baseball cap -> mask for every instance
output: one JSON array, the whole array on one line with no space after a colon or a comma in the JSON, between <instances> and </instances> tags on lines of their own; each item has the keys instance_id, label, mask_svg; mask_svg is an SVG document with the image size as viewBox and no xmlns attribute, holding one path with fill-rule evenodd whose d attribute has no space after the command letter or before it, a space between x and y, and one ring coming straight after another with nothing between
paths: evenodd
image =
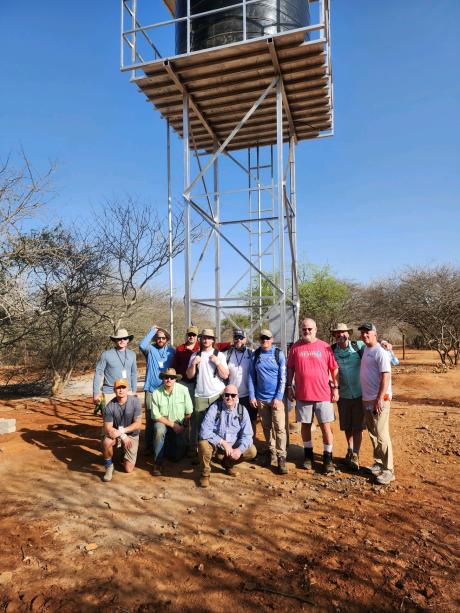
<instances>
[{"instance_id":1,"label":"baseball cap","mask_svg":"<svg viewBox=\"0 0 460 613\"><path fill-rule=\"evenodd\" d=\"M115 380L113 388L116 389L119 387L123 386L128 387L129 385L127 379L123 379L123 378Z\"/></svg>"},{"instance_id":2,"label":"baseball cap","mask_svg":"<svg viewBox=\"0 0 460 613\"><path fill-rule=\"evenodd\" d=\"M360 324L362 325L358 327L359 332L360 331L364 330L365 331L377 331L375 325L371 323L365 322L367 323Z\"/></svg>"},{"instance_id":3,"label":"baseball cap","mask_svg":"<svg viewBox=\"0 0 460 613\"><path fill-rule=\"evenodd\" d=\"M273 336L272 332L268 329L262 329L259 336L265 336L269 338L272 338Z\"/></svg>"},{"instance_id":4,"label":"baseball cap","mask_svg":"<svg viewBox=\"0 0 460 613\"><path fill-rule=\"evenodd\" d=\"M233 331L233 338L245 338L246 336L244 330L237 328L236 327Z\"/></svg>"}]
</instances>

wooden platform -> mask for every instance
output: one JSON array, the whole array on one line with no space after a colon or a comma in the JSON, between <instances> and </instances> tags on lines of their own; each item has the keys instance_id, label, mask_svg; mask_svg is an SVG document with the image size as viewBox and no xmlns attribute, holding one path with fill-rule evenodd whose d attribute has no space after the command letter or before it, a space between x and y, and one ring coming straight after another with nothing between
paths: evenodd
<instances>
[{"instance_id":1,"label":"wooden platform","mask_svg":"<svg viewBox=\"0 0 460 613\"><path fill-rule=\"evenodd\" d=\"M182 104L184 91L191 95L191 148L213 150L214 136L220 143L224 140L263 92L277 74L281 74L285 95L284 100L289 110L284 113L284 138L288 139L291 126L298 140L315 138L332 127L332 113L329 80L325 63L325 41L305 42L303 32L286 32L267 39L259 39L167 59L157 60L141 67L145 76L138 77L135 82L148 99L165 118L169 119L171 125L182 137ZM276 97L274 89L229 145L227 149L240 149L260 145L274 144L276 140Z\"/></svg>"}]
</instances>

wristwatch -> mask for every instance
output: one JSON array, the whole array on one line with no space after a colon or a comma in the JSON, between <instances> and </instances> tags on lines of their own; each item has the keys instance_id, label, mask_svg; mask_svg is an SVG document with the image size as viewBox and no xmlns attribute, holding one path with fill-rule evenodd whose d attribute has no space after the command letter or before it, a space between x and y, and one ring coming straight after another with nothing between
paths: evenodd
<instances>
[{"instance_id":1,"label":"wristwatch","mask_svg":"<svg viewBox=\"0 0 460 613\"><path fill-rule=\"evenodd\" d=\"M339 386L334 384L333 385L331 381L329 381L329 385L331 389L339 389Z\"/></svg>"}]
</instances>

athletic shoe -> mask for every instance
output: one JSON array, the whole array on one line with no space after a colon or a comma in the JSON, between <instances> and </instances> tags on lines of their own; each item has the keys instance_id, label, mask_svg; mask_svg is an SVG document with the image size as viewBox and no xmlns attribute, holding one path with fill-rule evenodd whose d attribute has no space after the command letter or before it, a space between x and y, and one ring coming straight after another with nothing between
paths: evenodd
<instances>
[{"instance_id":1,"label":"athletic shoe","mask_svg":"<svg viewBox=\"0 0 460 613\"><path fill-rule=\"evenodd\" d=\"M103 480L104 482L108 482L112 480L113 475L114 467L113 463L108 466L106 466L106 470L104 476L103 475Z\"/></svg>"},{"instance_id":2,"label":"athletic shoe","mask_svg":"<svg viewBox=\"0 0 460 613\"><path fill-rule=\"evenodd\" d=\"M288 474L288 469L286 465L286 458L280 456L278 459L278 473L281 474Z\"/></svg>"},{"instance_id":3,"label":"athletic shoe","mask_svg":"<svg viewBox=\"0 0 460 613\"><path fill-rule=\"evenodd\" d=\"M304 460L301 467L307 470L312 470L313 468L313 448L304 448Z\"/></svg>"},{"instance_id":4,"label":"athletic shoe","mask_svg":"<svg viewBox=\"0 0 460 613\"><path fill-rule=\"evenodd\" d=\"M351 464L351 460L352 460L353 453L352 449L348 448L348 450L344 459L344 462L347 464Z\"/></svg>"},{"instance_id":5,"label":"athletic shoe","mask_svg":"<svg viewBox=\"0 0 460 613\"><path fill-rule=\"evenodd\" d=\"M357 472L357 470L358 472L360 467L359 464L359 457L357 453L352 452L352 454L349 462L350 466L351 469Z\"/></svg>"},{"instance_id":6,"label":"athletic shoe","mask_svg":"<svg viewBox=\"0 0 460 613\"><path fill-rule=\"evenodd\" d=\"M332 457L332 452L326 452L326 450L323 454L323 469L324 473L329 474L331 474L335 472L335 468L333 464Z\"/></svg>"},{"instance_id":7,"label":"athletic shoe","mask_svg":"<svg viewBox=\"0 0 460 613\"><path fill-rule=\"evenodd\" d=\"M395 477L393 471L386 469L385 469L376 477L375 482L380 485L385 485L395 480Z\"/></svg>"},{"instance_id":8,"label":"athletic shoe","mask_svg":"<svg viewBox=\"0 0 460 613\"><path fill-rule=\"evenodd\" d=\"M157 463L155 463L152 470L152 475L155 476L160 476L162 475L161 468L162 468L161 464Z\"/></svg>"},{"instance_id":9,"label":"athletic shoe","mask_svg":"<svg viewBox=\"0 0 460 613\"><path fill-rule=\"evenodd\" d=\"M382 464L375 462L373 465L365 468L366 472L368 472L375 476L376 476L380 475L383 469L383 468Z\"/></svg>"}]
</instances>

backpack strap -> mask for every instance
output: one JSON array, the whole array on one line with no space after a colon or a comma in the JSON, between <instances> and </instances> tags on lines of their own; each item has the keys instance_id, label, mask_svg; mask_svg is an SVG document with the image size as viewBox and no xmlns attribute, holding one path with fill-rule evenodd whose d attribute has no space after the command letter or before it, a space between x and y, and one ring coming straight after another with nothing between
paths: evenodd
<instances>
[{"instance_id":1,"label":"backpack strap","mask_svg":"<svg viewBox=\"0 0 460 613\"><path fill-rule=\"evenodd\" d=\"M351 343L352 347L356 353L358 353L360 357L361 360L364 351L364 348L360 348L357 341L356 340L352 340Z\"/></svg>"}]
</instances>

